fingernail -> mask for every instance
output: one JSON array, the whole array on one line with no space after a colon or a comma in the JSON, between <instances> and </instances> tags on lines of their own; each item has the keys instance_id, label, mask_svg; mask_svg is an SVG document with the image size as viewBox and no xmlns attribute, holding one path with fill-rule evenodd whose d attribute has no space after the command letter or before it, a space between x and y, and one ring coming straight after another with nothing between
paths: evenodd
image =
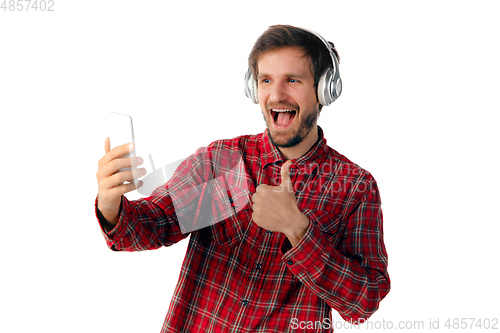
<instances>
[{"instance_id":1,"label":"fingernail","mask_svg":"<svg viewBox=\"0 0 500 333\"><path fill-rule=\"evenodd\" d=\"M130 152L134 150L134 145L135 144L131 143L129 145L129 150Z\"/></svg>"}]
</instances>

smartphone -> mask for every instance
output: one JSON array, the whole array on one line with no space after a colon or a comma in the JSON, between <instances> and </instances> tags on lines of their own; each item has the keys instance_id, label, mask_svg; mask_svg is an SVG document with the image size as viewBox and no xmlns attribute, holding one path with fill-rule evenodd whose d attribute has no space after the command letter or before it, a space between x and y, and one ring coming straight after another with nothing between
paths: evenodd
<instances>
[{"instance_id":1,"label":"smartphone","mask_svg":"<svg viewBox=\"0 0 500 333\"><path fill-rule=\"evenodd\" d=\"M134 139L133 126L132 118L128 115L112 112L108 112L108 127L110 142L110 150L118 146L128 143L134 143ZM135 157L135 150L123 156L123 158ZM128 171L136 168L133 164L131 168L123 168L118 170L119 172L124 171ZM137 178L132 181L137 184Z\"/></svg>"}]
</instances>

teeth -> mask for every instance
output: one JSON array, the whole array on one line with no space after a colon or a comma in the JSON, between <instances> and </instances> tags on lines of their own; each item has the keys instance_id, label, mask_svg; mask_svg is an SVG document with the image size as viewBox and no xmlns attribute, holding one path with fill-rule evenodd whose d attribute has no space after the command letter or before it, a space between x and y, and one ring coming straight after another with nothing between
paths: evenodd
<instances>
[{"instance_id":1,"label":"teeth","mask_svg":"<svg viewBox=\"0 0 500 333\"><path fill-rule=\"evenodd\" d=\"M272 111L277 112L292 112L295 110L289 109L271 109Z\"/></svg>"}]
</instances>

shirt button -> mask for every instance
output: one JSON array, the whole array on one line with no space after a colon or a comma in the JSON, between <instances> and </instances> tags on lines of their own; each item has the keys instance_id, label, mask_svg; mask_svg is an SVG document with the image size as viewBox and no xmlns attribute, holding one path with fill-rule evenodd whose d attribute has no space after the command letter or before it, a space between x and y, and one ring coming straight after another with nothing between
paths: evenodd
<instances>
[{"instance_id":1,"label":"shirt button","mask_svg":"<svg viewBox=\"0 0 500 333\"><path fill-rule=\"evenodd\" d=\"M249 303L249 301L247 300L243 300L242 304L245 306L247 306Z\"/></svg>"},{"instance_id":2,"label":"shirt button","mask_svg":"<svg viewBox=\"0 0 500 333\"><path fill-rule=\"evenodd\" d=\"M258 270L259 268L259 271L262 267L262 265L261 264L257 264L256 266Z\"/></svg>"},{"instance_id":3,"label":"shirt button","mask_svg":"<svg viewBox=\"0 0 500 333\"><path fill-rule=\"evenodd\" d=\"M229 198L229 201L232 205L233 203L233 199L231 198Z\"/></svg>"},{"instance_id":4,"label":"shirt button","mask_svg":"<svg viewBox=\"0 0 500 333\"><path fill-rule=\"evenodd\" d=\"M288 265L292 265L293 263L293 261L289 260L287 262Z\"/></svg>"},{"instance_id":5,"label":"shirt button","mask_svg":"<svg viewBox=\"0 0 500 333\"><path fill-rule=\"evenodd\" d=\"M272 234L272 231L267 230L266 233L268 234Z\"/></svg>"}]
</instances>

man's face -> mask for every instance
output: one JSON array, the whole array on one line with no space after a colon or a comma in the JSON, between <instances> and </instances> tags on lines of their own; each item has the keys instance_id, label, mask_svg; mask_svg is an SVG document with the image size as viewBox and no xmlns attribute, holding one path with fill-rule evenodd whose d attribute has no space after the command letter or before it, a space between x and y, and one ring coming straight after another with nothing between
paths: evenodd
<instances>
[{"instance_id":1,"label":"man's face","mask_svg":"<svg viewBox=\"0 0 500 333\"><path fill-rule=\"evenodd\" d=\"M312 135L311 130L315 130L319 113L319 104L316 97L316 90L314 86L314 78L309 57L305 56L302 49L295 47L286 47L265 52L258 60L258 98L272 141L276 146L286 148L295 146L306 139L308 135Z\"/></svg>"}]
</instances>

